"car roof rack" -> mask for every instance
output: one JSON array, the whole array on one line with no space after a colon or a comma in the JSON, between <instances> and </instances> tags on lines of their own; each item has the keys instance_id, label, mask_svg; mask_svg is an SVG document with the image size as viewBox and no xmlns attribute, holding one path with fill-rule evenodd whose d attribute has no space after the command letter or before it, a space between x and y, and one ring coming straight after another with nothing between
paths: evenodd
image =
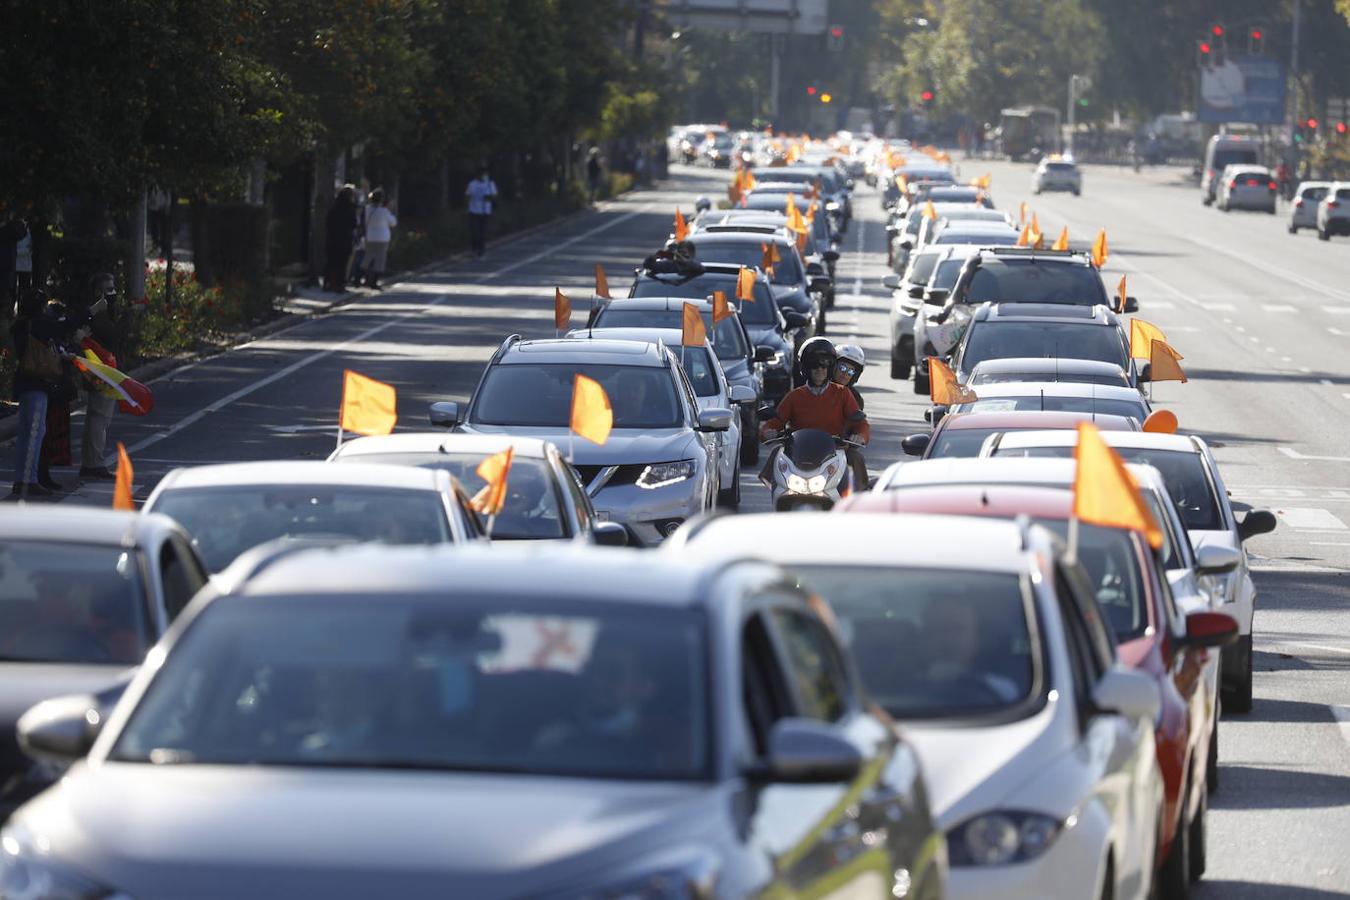
<instances>
[{"instance_id":1,"label":"car roof rack","mask_svg":"<svg viewBox=\"0 0 1350 900\"><path fill-rule=\"evenodd\" d=\"M497 362L508 349L522 341L521 335L517 333L513 333L505 338L490 358L489 363Z\"/></svg>"}]
</instances>

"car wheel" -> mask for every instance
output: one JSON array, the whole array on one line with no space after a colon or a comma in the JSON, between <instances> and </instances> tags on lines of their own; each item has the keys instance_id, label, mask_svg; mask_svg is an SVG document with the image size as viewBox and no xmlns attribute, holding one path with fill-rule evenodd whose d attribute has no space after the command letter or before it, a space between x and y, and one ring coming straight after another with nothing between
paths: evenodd
<instances>
[{"instance_id":1,"label":"car wheel","mask_svg":"<svg viewBox=\"0 0 1350 900\"><path fill-rule=\"evenodd\" d=\"M1273 204L1272 207L1268 210L1268 214L1275 215L1277 211L1275 206Z\"/></svg>"},{"instance_id":2,"label":"car wheel","mask_svg":"<svg viewBox=\"0 0 1350 900\"><path fill-rule=\"evenodd\" d=\"M902 358L897 356L893 351L890 362L890 374L892 379L899 380L907 379L910 374L912 366L903 362Z\"/></svg>"},{"instance_id":3,"label":"car wheel","mask_svg":"<svg viewBox=\"0 0 1350 900\"><path fill-rule=\"evenodd\" d=\"M1298 230L1298 226L1291 224L1288 228L1288 233L1297 235Z\"/></svg>"},{"instance_id":4,"label":"car wheel","mask_svg":"<svg viewBox=\"0 0 1350 900\"><path fill-rule=\"evenodd\" d=\"M1208 788L1201 792L1200 804L1191 822L1189 839L1190 853L1190 876L1192 883L1199 881L1207 868L1207 832Z\"/></svg>"},{"instance_id":5,"label":"car wheel","mask_svg":"<svg viewBox=\"0 0 1350 900\"><path fill-rule=\"evenodd\" d=\"M733 510L738 509L741 497L740 480L740 470L738 466L733 476L733 486L719 491L717 497L717 507Z\"/></svg>"},{"instance_id":6,"label":"car wheel","mask_svg":"<svg viewBox=\"0 0 1350 900\"><path fill-rule=\"evenodd\" d=\"M1190 822L1184 821L1184 799L1181 814L1183 820L1179 822L1167 857L1158 871L1159 881L1159 896L1164 900L1184 900L1188 896L1191 882L1191 856L1190 839L1191 833ZM1189 785L1183 787L1183 799L1189 789Z\"/></svg>"},{"instance_id":7,"label":"car wheel","mask_svg":"<svg viewBox=\"0 0 1350 900\"><path fill-rule=\"evenodd\" d=\"M1329 232L1324 229L1320 228L1318 230L1318 236L1319 240L1325 241L1329 241L1330 237Z\"/></svg>"},{"instance_id":8,"label":"car wheel","mask_svg":"<svg viewBox=\"0 0 1350 900\"><path fill-rule=\"evenodd\" d=\"M1215 725L1212 732L1208 751L1207 772L1206 781L1207 793L1217 792L1220 783L1219 764L1219 733L1218 720L1222 710L1222 703L1220 699L1219 708L1216 712Z\"/></svg>"},{"instance_id":9,"label":"car wheel","mask_svg":"<svg viewBox=\"0 0 1350 900\"><path fill-rule=\"evenodd\" d=\"M1081 195L1081 191L1079 190L1075 190L1074 189L1073 194L1075 197L1079 197Z\"/></svg>"},{"instance_id":10,"label":"car wheel","mask_svg":"<svg viewBox=\"0 0 1350 900\"><path fill-rule=\"evenodd\" d=\"M1233 647L1237 652L1240 662L1237 682L1225 696L1225 707L1236 713L1247 713L1251 711L1253 700L1252 689L1253 679L1252 637L1250 634L1240 638Z\"/></svg>"},{"instance_id":11,"label":"car wheel","mask_svg":"<svg viewBox=\"0 0 1350 900\"><path fill-rule=\"evenodd\" d=\"M916 368L914 375L913 388L915 394L925 395L930 393L930 376L919 373Z\"/></svg>"}]
</instances>

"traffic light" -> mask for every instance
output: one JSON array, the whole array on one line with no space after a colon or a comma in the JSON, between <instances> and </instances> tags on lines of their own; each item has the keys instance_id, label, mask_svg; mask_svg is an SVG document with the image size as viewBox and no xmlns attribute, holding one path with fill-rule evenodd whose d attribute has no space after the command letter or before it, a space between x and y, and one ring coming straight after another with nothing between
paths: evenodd
<instances>
[{"instance_id":1,"label":"traffic light","mask_svg":"<svg viewBox=\"0 0 1350 900\"><path fill-rule=\"evenodd\" d=\"M820 95L820 100L823 104L827 104L831 103L833 98L830 93L827 92Z\"/></svg>"},{"instance_id":2,"label":"traffic light","mask_svg":"<svg viewBox=\"0 0 1350 900\"><path fill-rule=\"evenodd\" d=\"M1216 23L1210 26L1208 40L1212 50L1210 60L1214 66L1222 66L1226 61L1227 53L1226 30L1222 24Z\"/></svg>"},{"instance_id":3,"label":"traffic light","mask_svg":"<svg viewBox=\"0 0 1350 900\"><path fill-rule=\"evenodd\" d=\"M818 89L813 85L806 86L806 92L808 96L814 97L818 93Z\"/></svg>"},{"instance_id":4,"label":"traffic light","mask_svg":"<svg viewBox=\"0 0 1350 900\"><path fill-rule=\"evenodd\" d=\"M1204 67L1213 66L1213 45L1207 40L1202 39L1197 42L1197 65Z\"/></svg>"},{"instance_id":5,"label":"traffic light","mask_svg":"<svg viewBox=\"0 0 1350 900\"><path fill-rule=\"evenodd\" d=\"M1347 123L1343 121L1338 121L1335 126L1335 129L1338 135L1343 136L1347 134Z\"/></svg>"},{"instance_id":6,"label":"traffic light","mask_svg":"<svg viewBox=\"0 0 1350 900\"><path fill-rule=\"evenodd\" d=\"M931 89L926 89L921 92L920 98L923 106L926 107L930 107L934 104L935 98L935 92Z\"/></svg>"},{"instance_id":7,"label":"traffic light","mask_svg":"<svg viewBox=\"0 0 1350 900\"><path fill-rule=\"evenodd\" d=\"M1306 127L1311 131L1316 132L1319 124L1317 118L1311 117L1306 120Z\"/></svg>"},{"instance_id":8,"label":"traffic light","mask_svg":"<svg viewBox=\"0 0 1350 900\"><path fill-rule=\"evenodd\" d=\"M837 52L842 51L844 43L845 30L843 26L838 24L828 26L827 35L827 46L830 51Z\"/></svg>"},{"instance_id":9,"label":"traffic light","mask_svg":"<svg viewBox=\"0 0 1350 900\"><path fill-rule=\"evenodd\" d=\"M1258 26L1254 26L1249 29L1248 36L1248 53L1252 56L1260 56L1264 54L1264 29Z\"/></svg>"}]
</instances>

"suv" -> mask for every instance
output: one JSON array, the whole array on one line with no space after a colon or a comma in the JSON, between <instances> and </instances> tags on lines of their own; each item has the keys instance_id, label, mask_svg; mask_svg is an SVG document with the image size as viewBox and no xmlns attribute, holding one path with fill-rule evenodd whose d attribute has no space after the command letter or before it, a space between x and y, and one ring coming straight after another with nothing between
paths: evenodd
<instances>
[{"instance_id":1,"label":"suv","mask_svg":"<svg viewBox=\"0 0 1350 900\"><path fill-rule=\"evenodd\" d=\"M699 410L694 391L672 351L664 345L624 341L553 339L525 341L516 335L507 338L490 359L472 397L463 409L455 402L432 404L432 424L456 427L458 431L541 438L568 448L570 460L587 488L600 519L623 523L640 544L657 544L689 517L714 507L717 488L718 433L728 430L733 413L730 409ZM613 430L603 446L573 436L569 425L575 378L581 374L602 384L612 406Z\"/></svg>"},{"instance_id":2,"label":"suv","mask_svg":"<svg viewBox=\"0 0 1350 900\"><path fill-rule=\"evenodd\" d=\"M5 834L4 865L19 887L56 885L42 896L353 897L570 897L823 896L860 877L860 854L878 894L937 900L945 896L946 850L933 818L915 747L867 697L826 606L777 567L757 562L704 564L586 548L533 546L445 552L382 547L280 552L235 588L199 597L161 646L157 665L143 667L110 717L85 719L90 707L75 698L26 717L22 738L33 753L72 768L59 784L19 810ZM267 783L267 815L238 799Z\"/></svg>"},{"instance_id":3,"label":"suv","mask_svg":"<svg viewBox=\"0 0 1350 900\"><path fill-rule=\"evenodd\" d=\"M1081 195L1082 179L1081 172L1073 161L1046 157L1039 162L1032 179L1032 192L1038 195L1046 191L1070 191L1076 196Z\"/></svg>"},{"instance_id":4,"label":"suv","mask_svg":"<svg viewBox=\"0 0 1350 900\"><path fill-rule=\"evenodd\" d=\"M1289 234L1297 234L1299 228L1316 228L1320 201L1326 197L1333 183L1322 181L1304 181L1299 184L1290 207L1290 218L1288 228Z\"/></svg>"},{"instance_id":5,"label":"suv","mask_svg":"<svg viewBox=\"0 0 1350 900\"><path fill-rule=\"evenodd\" d=\"M1334 182L1318 205L1317 212L1317 227L1319 240L1328 241L1332 234L1350 234L1350 182Z\"/></svg>"},{"instance_id":6,"label":"suv","mask_svg":"<svg viewBox=\"0 0 1350 900\"><path fill-rule=\"evenodd\" d=\"M1131 383L1137 385L1139 378L1129 351L1129 338L1120 318L1106 306L1064 305L1040 303L986 303L976 309L952 356L952 367L960 383L965 383L976 364L990 359L1033 356L1090 359L1115 364L1131 374Z\"/></svg>"}]
</instances>

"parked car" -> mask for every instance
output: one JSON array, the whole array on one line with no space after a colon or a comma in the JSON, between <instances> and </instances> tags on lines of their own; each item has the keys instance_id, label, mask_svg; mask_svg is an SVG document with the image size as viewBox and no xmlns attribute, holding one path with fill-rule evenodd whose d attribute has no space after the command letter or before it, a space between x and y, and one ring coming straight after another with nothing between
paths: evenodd
<instances>
[{"instance_id":1,"label":"parked car","mask_svg":"<svg viewBox=\"0 0 1350 900\"><path fill-rule=\"evenodd\" d=\"M0 823L21 803L49 785L60 770L36 764L20 752L14 726L25 711L41 701L67 693L95 694L111 689L114 695L207 579L206 569L182 528L169 518L78 506L41 507L30 505L0 515ZM1 881L0 896L7 896Z\"/></svg>"},{"instance_id":2,"label":"parked car","mask_svg":"<svg viewBox=\"0 0 1350 900\"><path fill-rule=\"evenodd\" d=\"M393 464L448 471L473 496L486 486L476 470L485 458L510 448L513 453L505 504L492 523L492 540L577 540L609 545L626 545L628 532L618 523L598 521L589 497L557 447L548 441L487 435L452 434L441 431L361 437L343 442L330 456L328 462Z\"/></svg>"},{"instance_id":3,"label":"parked car","mask_svg":"<svg viewBox=\"0 0 1350 900\"><path fill-rule=\"evenodd\" d=\"M910 743L867 701L823 606L776 568L760 563L706 565L593 549L519 545L494 549L357 547L296 552L279 557L233 591L200 597L163 643L161 664L143 669L103 727L85 727L82 701L51 702L26 716L21 739L34 755L68 762L88 751L59 785L20 810L5 830L0 878L61 887L61 896L252 898L612 897L825 895L834 891L935 900L944 896L945 850L930 813L921 767Z\"/></svg>"},{"instance_id":4,"label":"parked car","mask_svg":"<svg viewBox=\"0 0 1350 900\"><path fill-rule=\"evenodd\" d=\"M1333 182L1317 181L1304 181L1299 184L1290 209L1289 233L1296 234L1300 228L1317 228L1317 219L1320 202L1325 198Z\"/></svg>"}]
</instances>

